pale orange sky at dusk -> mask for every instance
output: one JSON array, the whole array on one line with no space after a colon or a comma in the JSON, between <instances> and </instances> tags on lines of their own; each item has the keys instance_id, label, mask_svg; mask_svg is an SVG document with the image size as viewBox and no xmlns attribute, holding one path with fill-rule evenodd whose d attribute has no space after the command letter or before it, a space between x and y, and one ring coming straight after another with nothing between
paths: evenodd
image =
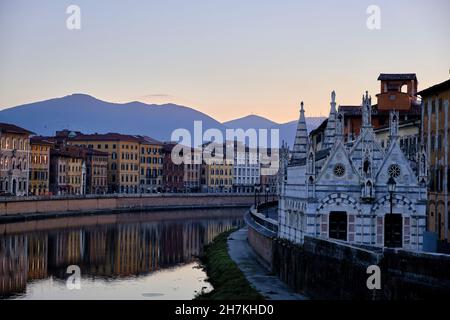
<instances>
[{"instance_id":1,"label":"pale orange sky at dusk","mask_svg":"<svg viewBox=\"0 0 450 320\"><path fill-rule=\"evenodd\" d=\"M68 30L65 24L67 17L65 10L71 1L39 1L39 6L36 2L7 0L0 3L0 39L2 46L0 53L0 109L75 93L85 93L106 101L125 102L136 100L148 103L176 103L192 107L222 122L254 113L280 123L297 119L300 101L304 101L307 116L328 116L330 92L336 90L338 104L360 104L362 93L368 90L374 100L379 90L378 73L417 73L419 90L448 79L450 66L450 42L448 37L450 4L445 0L419 1L320 1L312 2L290 1L219 1L215 2L153 1L127 3L122 1L77 1L82 13L81 30ZM365 12L370 4L379 5L381 12L381 30L369 30L365 24L369 15Z\"/></svg>"}]
</instances>

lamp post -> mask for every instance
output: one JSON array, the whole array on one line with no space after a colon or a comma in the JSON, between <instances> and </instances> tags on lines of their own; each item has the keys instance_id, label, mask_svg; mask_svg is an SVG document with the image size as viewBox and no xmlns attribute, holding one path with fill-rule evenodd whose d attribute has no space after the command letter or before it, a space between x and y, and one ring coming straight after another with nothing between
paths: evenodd
<instances>
[{"instance_id":1,"label":"lamp post","mask_svg":"<svg viewBox=\"0 0 450 320\"><path fill-rule=\"evenodd\" d=\"M254 205L256 211L257 209L257 197L256 195L257 185L255 182L254 187Z\"/></svg>"},{"instance_id":2,"label":"lamp post","mask_svg":"<svg viewBox=\"0 0 450 320\"><path fill-rule=\"evenodd\" d=\"M389 245L392 246L393 246L393 221L392 217L393 213L393 196L396 189L396 182L394 178L392 177L390 177L387 183L388 189L388 191L390 195L390 211L391 219L390 224L391 222L390 235L390 241Z\"/></svg>"},{"instance_id":3,"label":"lamp post","mask_svg":"<svg viewBox=\"0 0 450 320\"><path fill-rule=\"evenodd\" d=\"M269 189L268 185L266 185L265 190L265 195L266 211L266 218L268 218L269 207L268 206L268 197Z\"/></svg>"}]
</instances>

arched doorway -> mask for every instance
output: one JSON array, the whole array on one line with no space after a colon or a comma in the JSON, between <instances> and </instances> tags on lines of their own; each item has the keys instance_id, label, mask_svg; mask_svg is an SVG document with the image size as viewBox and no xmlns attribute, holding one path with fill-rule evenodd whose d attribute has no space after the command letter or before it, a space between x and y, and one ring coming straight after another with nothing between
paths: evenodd
<instances>
[{"instance_id":1,"label":"arched doorway","mask_svg":"<svg viewBox=\"0 0 450 320\"><path fill-rule=\"evenodd\" d=\"M17 182L14 178L12 185L12 194L15 195L16 195L17 189Z\"/></svg>"}]
</instances>

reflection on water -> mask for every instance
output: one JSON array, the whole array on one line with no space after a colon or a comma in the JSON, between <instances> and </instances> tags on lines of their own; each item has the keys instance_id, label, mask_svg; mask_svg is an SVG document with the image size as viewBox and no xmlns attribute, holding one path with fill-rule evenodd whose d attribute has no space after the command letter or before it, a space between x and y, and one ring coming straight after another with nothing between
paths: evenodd
<instances>
[{"instance_id":1,"label":"reflection on water","mask_svg":"<svg viewBox=\"0 0 450 320\"><path fill-rule=\"evenodd\" d=\"M197 267L196 257L200 255L205 244L209 243L216 235L233 227L242 225L241 217L208 219L202 218L192 218L188 220L148 221L148 217L140 220L130 215L128 221L121 216L121 222L72 227L57 228L49 230L0 235L0 298L61 299L186 299L194 298L195 292L209 286L205 281L205 273ZM79 265L82 275L81 290L70 290L66 287L67 269L68 265Z\"/></svg>"}]
</instances>

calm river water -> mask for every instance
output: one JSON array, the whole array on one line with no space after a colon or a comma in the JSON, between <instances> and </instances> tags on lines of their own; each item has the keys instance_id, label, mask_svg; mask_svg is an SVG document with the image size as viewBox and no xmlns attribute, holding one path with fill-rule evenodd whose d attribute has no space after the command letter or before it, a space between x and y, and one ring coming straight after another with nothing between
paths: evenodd
<instances>
[{"instance_id":1,"label":"calm river water","mask_svg":"<svg viewBox=\"0 0 450 320\"><path fill-rule=\"evenodd\" d=\"M179 212L156 212L148 213L92 216L65 218L0 225L0 299L191 299L202 290L208 291L212 289L196 257L202 254L204 245L208 244L216 235L231 228L242 225L243 209L224 209L222 210L203 210ZM77 278L77 269L82 274Z\"/></svg>"}]
</instances>

